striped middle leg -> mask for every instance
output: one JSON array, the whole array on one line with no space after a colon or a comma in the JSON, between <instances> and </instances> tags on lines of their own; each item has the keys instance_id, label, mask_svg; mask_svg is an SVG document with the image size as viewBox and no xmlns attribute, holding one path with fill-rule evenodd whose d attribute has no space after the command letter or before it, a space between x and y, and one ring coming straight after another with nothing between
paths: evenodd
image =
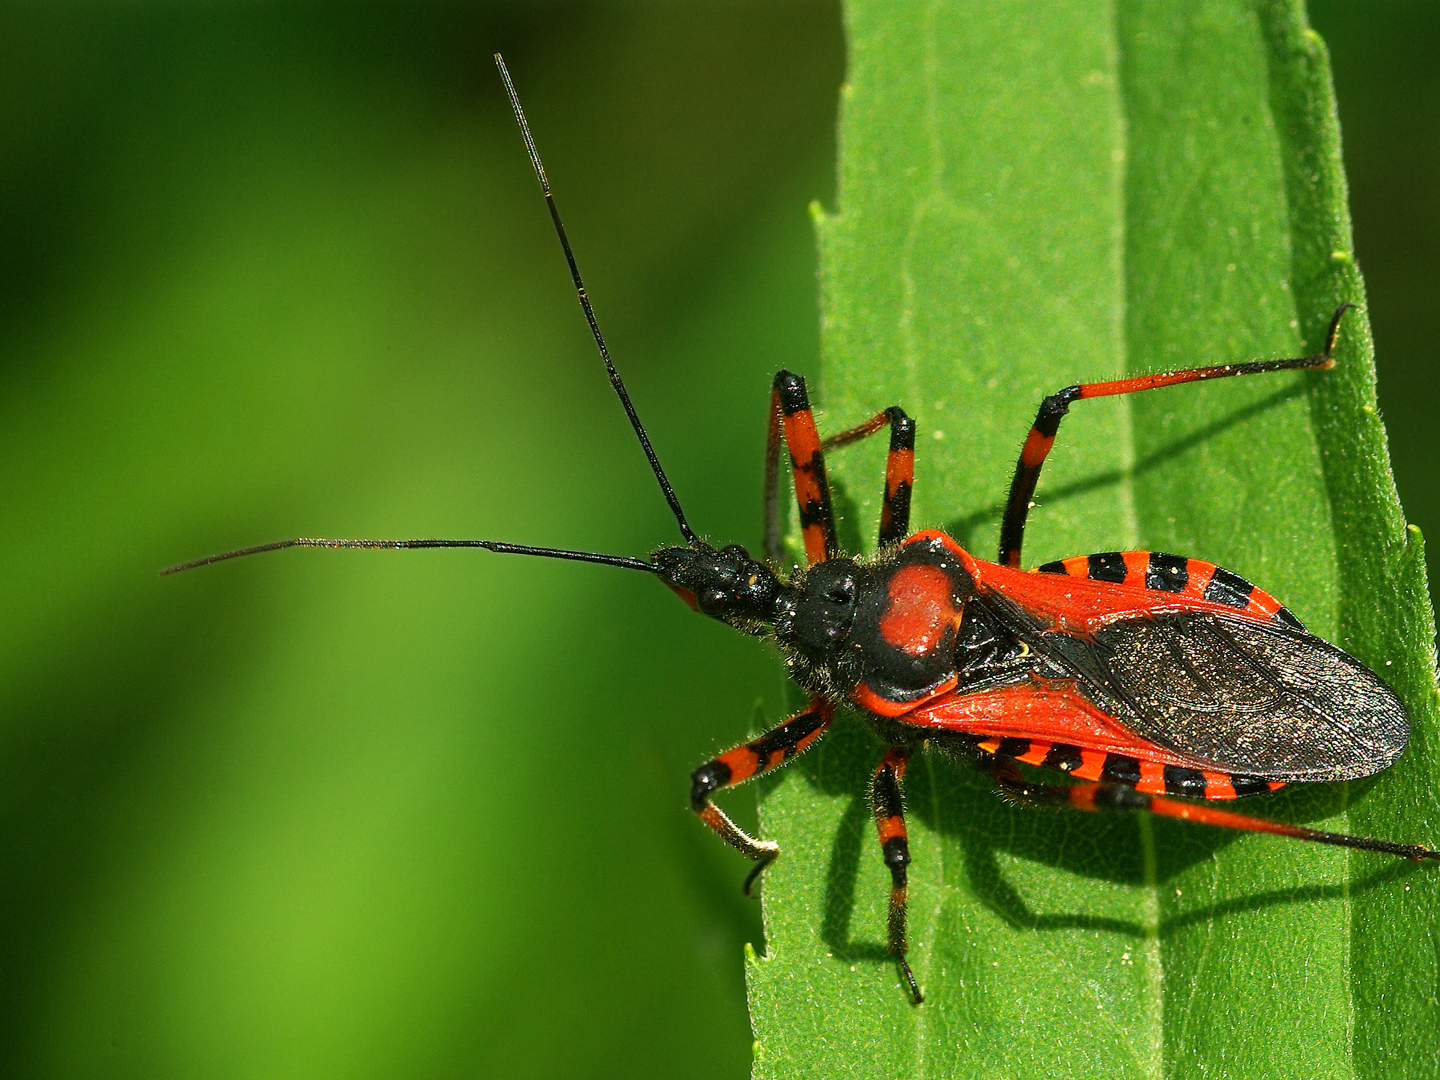
<instances>
[{"instance_id":1,"label":"striped middle leg","mask_svg":"<svg viewBox=\"0 0 1440 1080\"><path fill-rule=\"evenodd\" d=\"M875 772L870 789L870 801L884 860L893 875L887 930L889 952L895 956L916 1005L924 999L907 959L907 869L910 862L907 831L904 820L901 787L910 751L903 746L890 748Z\"/></svg>"},{"instance_id":2,"label":"striped middle leg","mask_svg":"<svg viewBox=\"0 0 1440 1080\"><path fill-rule=\"evenodd\" d=\"M778 482L779 441L784 436L790 453L808 560L810 565L835 555L835 532L823 454L870 436L887 427L891 430L879 535L879 547L896 544L908 536L911 494L913 484L915 423L898 405L889 407L855 427L819 442L803 379L783 371L777 374L772 396L765 483L765 551L772 565L779 566L783 557Z\"/></svg>"},{"instance_id":3,"label":"striped middle leg","mask_svg":"<svg viewBox=\"0 0 1440 1080\"><path fill-rule=\"evenodd\" d=\"M847 445L874 434L888 425L890 433L878 543L882 548L899 542L908 536L911 498L914 476L915 422L898 406L891 406L852 429L824 439L821 450L827 451Z\"/></svg>"}]
</instances>

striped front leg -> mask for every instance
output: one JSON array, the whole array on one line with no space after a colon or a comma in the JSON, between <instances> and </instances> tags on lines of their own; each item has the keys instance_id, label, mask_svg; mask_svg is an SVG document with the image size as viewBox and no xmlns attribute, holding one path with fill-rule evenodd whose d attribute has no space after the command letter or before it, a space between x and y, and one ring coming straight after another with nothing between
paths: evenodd
<instances>
[{"instance_id":1,"label":"striped front leg","mask_svg":"<svg viewBox=\"0 0 1440 1080\"><path fill-rule=\"evenodd\" d=\"M778 489L776 473L780 441L783 436L789 455L807 562L809 566L833 557L837 552L836 532L822 446L803 378L784 370L776 374L773 385L767 456L766 495L766 554L777 566L781 554Z\"/></svg>"},{"instance_id":2,"label":"striped front leg","mask_svg":"<svg viewBox=\"0 0 1440 1080\"><path fill-rule=\"evenodd\" d=\"M784 763L816 742L831 722L834 710L826 700L816 697L807 710L791 718L762 736L729 750L697 769L692 775L691 805L701 820L731 846L757 863L743 885L745 895L750 895L752 886L759 875L779 854L779 847L772 842L753 839L709 800L712 792L738 784Z\"/></svg>"}]
</instances>

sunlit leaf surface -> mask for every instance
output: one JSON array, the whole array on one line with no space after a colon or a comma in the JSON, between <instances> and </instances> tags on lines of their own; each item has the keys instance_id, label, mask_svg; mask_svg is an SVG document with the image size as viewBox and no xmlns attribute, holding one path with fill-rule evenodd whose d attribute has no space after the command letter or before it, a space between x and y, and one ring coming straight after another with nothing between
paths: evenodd
<instances>
[{"instance_id":1,"label":"sunlit leaf surface","mask_svg":"<svg viewBox=\"0 0 1440 1080\"><path fill-rule=\"evenodd\" d=\"M920 422L915 525L943 527L981 557L993 557L1001 496L1039 397L1077 379L1316 350L1339 302L1365 300L1351 245L1325 49L1294 3L896 4L852 2L838 206L819 221L824 309L821 399L832 429L898 401ZM887 886L864 794L881 746L848 718L813 752L771 782L761 808L784 853L765 883L768 954L749 968L758 1075L947 1077L1430 1076L1439 1068L1436 935L1440 932L1440 874L1372 855L1169 823L1046 813L1002 804L983 781L933 757L913 764L908 778L913 963L928 1000L910 1006L883 946ZM1402 763L1376 780L1281 793L1259 811L1281 819L1411 841L1440 842L1432 631L1419 534L1404 526L1377 414L1364 310L1346 322L1335 371L1187 387L1075 406L1049 461L1030 520L1026 564L1092 551L1150 547L1219 562L1280 596L1316 632L1347 647L1388 679L1411 708L1416 732ZM880 494L880 448L866 448L836 464L848 546L871 542Z\"/></svg>"}]
</instances>

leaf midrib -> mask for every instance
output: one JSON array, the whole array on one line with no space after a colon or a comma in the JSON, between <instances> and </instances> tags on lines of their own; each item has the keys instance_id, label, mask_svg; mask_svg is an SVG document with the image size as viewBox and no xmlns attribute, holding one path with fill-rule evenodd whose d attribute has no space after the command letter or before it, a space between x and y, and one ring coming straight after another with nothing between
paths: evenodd
<instances>
[{"instance_id":1,"label":"leaf midrib","mask_svg":"<svg viewBox=\"0 0 1440 1080\"><path fill-rule=\"evenodd\" d=\"M1146 1007L1142 1025L1143 1040L1136 1053L1137 1066L1152 1080L1161 1080L1164 1074L1165 973L1159 933L1161 914L1155 836L1151 821L1143 816L1137 823L1143 869L1140 902ZM1123 375L1130 371L1128 324L1129 282L1127 259L1130 217L1128 173L1130 162L1127 86L1122 76L1122 49L1116 12L1110 21L1108 62L1115 88L1115 133L1120 175L1112 190L1116 197L1114 256L1117 264L1113 278L1119 294L1114 305L1116 316L1116 344L1115 373ZM1137 454L1131 398L1120 397L1119 422L1122 431L1120 477L1117 485L1127 547L1134 549L1142 544L1136 505L1134 470Z\"/></svg>"},{"instance_id":2,"label":"leaf midrib","mask_svg":"<svg viewBox=\"0 0 1440 1080\"><path fill-rule=\"evenodd\" d=\"M931 442L916 521L929 525L962 508L984 505L949 530L982 558L990 553L994 493L1039 395L1073 381L1181 366L1219 356L1293 355L1291 342L1314 333L1316 299L1359 284L1331 278L1324 245L1339 202L1309 188L1324 141L1324 93L1298 84L1319 60L1297 54L1284 33L1296 13L1229 5L1198 18L1160 8L1097 7L1063 37L1044 39L1046 16L1020 22L992 12L983 36L937 17L945 10L931 1L892 22L880 8L866 13L845 140L853 142L839 215L819 221L827 287L827 404L839 422L897 400L948 435ZM843 1041L862 1056L883 1040L898 1059L938 1072L956 1060L948 1035L986 1051L990 1067L1023 1074L1054 1059L1045 1030L1010 1031L1035 1015L1022 995L1028 971L1057 988L1036 1003L1077 1027L1078 1043L1106 1048L1110 1068L1145 1077L1192 1068L1204 1054L1253 1052L1263 1017L1215 1025L1236 1000L1294 1002L1314 973L1350 970L1341 938L1361 910L1330 907L1313 930L1315 957L1249 931L1284 928L1272 912L1246 916L1224 898L1315 854L1249 841L1212 860L1213 832L1092 822L1026 824L1015 851L1044 853L1039 864L1005 858L1004 821L973 788L986 829L969 837L956 829L956 775L932 762L913 773L924 879L914 893L929 982L970 966L961 940L972 915L990 929L984 973L949 992L936 984L933 1016L894 1009L887 1033L859 1026ZM1355 477L1343 444L1322 481L1322 457L1336 452L1335 382L1311 388L1309 424L1298 393L1257 395L1249 382L1080 407L1048 472L1028 563L1097 549L1155 547L1218 560L1276 590L1327 631L1323 608L1332 600L1333 538L1349 534L1322 507L1344 504ZM1082 893L1092 865L1069 856L1051 829L1104 837L1115 872L1097 905L1123 917L1118 944L1084 932L1047 943L988 889L1016 873L1043 910ZM1303 1030L1320 1037L1327 1071L1348 1074L1357 995L1353 978ZM866 534L877 451L839 470L856 502L842 512ZM1201 907L1208 892L1223 908L1187 934L1168 931L1166 913ZM1030 892L1052 853L1061 865L1055 893ZM784 961L756 984L765 995L801 972ZM988 960L1005 956L1005 940L1026 966L990 976ZM1056 48L1053 82L1047 58L1020 72L1047 39ZM897 83L893 101L868 80L882 70ZM844 1008L851 985L837 981L826 1005ZM1288 980L1262 986L1237 961ZM984 1029L968 1037L953 1024L973 1015ZM1009 116L1019 125L1013 137L989 125ZM1100 480L1068 490L1076 468ZM999 986L1023 997L985 1000ZM1039 139L1079 134L1053 148Z\"/></svg>"}]
</instances>

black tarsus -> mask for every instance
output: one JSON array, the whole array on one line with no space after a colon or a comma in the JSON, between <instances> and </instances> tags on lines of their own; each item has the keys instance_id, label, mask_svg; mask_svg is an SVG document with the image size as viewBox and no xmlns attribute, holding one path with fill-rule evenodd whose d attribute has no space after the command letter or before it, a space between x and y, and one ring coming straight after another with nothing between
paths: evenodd
<instances>
[{"instance_id":1,"label":"black tarsus","mask_svg":"<svg viewBox=\"0 0 1440 1080\"><path fill-rule=\"evenodd\" d=\"M756 864L747 875L742 885L742 893L746 898L754 897L753 888L755 883L763 872L778 856L778 852L760 860Z\"/></svg>"},{"instance_id":2,"label":"black tarsus","mask_svg":"<svg viewBox=\"0 0 1440 1080\"><path fill-rule=\"evenodd\" d=\"M1325 347L1321 355L1328 357L1333 353L1342 319L1346 312L1358 306L1353 302L1344 301L1339 306L1333 316L1327 332Z\"/></svg>"}]
</instances>

